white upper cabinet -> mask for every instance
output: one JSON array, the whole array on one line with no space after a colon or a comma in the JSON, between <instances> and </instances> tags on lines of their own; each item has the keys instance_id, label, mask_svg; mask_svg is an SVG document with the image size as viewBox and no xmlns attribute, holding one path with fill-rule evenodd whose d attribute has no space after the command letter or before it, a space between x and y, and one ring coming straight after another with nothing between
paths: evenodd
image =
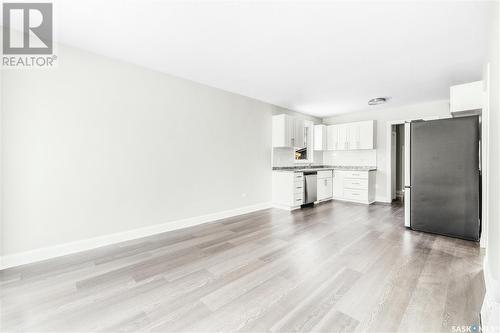
<instances>
[{"instance_id":1,"label":"white upper cabinet","mask_svg":"<svg viewBox=\"0 0 500 333\"><path fill-rule=\"evenodd\" d=\"M356 149L375 149L375 120L368 120L370 121L357 122L359 130L358 135L358 145Z\"/></svg>"},{"instance_id":2,"label":"white upper cabinet","mask_svg":"<svg viewBox=\"0 0 500 333\"><path fill-rule=\"evenodd\" d=\"M304 130L305 125L304 120L297 118L293 117L294 125L294 126L293 147L300 148L304 148L305 146L305 128Z\"/></svg>"},{"instance_id":3,"label":"white upper cabinet","mask_svg":"<svg viewBox=\"0 0 500 333\"><path fill-rule=\"evenodd\" d=\"M337 150L338 146L338 126L334 125L330 125L328 126L327 127L327 150Z\"/></svg>"},{"instance_id":4,"label":"white upper cabinet","mask_svg":"<svg viewBox=\"0 0 500 333\"><path fill-rule=\"evenodd\" d=\"M327 150L348 150L371 149L375 149L375 120L366 121L327 126Z\"/></svg>"},{"instance_id":5,"label":"white upper cabinet","mask_svg":"<svg viewBox=\"0 0 500 333\"><path fill-rule=\"evenodd\" d=\"M315 125L314 128L314 150L321 151L327 150L328 149L327 144L327 126L325 125Z\"/></svg>"},{"instance_id":6,"label":"white upper cabinet","mask_svg":"<svg viewBox=\"0 0 500 333\"><path fill-rule=\"evenodd\" d=\"M303 148L305 144L304 139L305 130L304 129L304 121L295 117L283 114L273 116L272 123L272 137L273 147L290 147Z\"/></svg>"},{"instance_id":7,"label":"white upper cabinet","mask_svg":"<svg viewBox=\"0 0 500 333\"><path fill-rule=\"evenodd\" d=\"M351 124L347 124L348 138L348 145L347 145L349 150L353 150L360 149L360 123L353 123Z\"/></svg>"},{"instance_id":8,"label":"white upper cabinet","mask_svg":"<svg viewBox=\"0 0 500 333\"><path fill-rule=\"evenodd\" d=\"M450 88L450 111L451 113L468 111L472 111L482 109L483 105L483 81L477 81L469 83L452 86Z\"/></svg>"},{"instance_id":9,"label":"white upper cabinet","mask_svg":"<svg viewBox=\"0 0 500 333\"><path fill-rule=\"evenodd\" d=\"M272 116L272 139L273 147L292 147L293 126L293 122L290 116L284 114L279 115Z\"/></svg>"},{"instance_id":10,"label":"white upper cabinet","mask_svg":"<svg viewBox=\"0 0 500 333\"><path fill-rule=\"evenodd\" d=\"M338 127L338 136L337 149L335 150L348 150L349 137L348 134L349 130L348 125L350 124L342 124L338 125L333 125Z\"/></svg>"}]
</instances>

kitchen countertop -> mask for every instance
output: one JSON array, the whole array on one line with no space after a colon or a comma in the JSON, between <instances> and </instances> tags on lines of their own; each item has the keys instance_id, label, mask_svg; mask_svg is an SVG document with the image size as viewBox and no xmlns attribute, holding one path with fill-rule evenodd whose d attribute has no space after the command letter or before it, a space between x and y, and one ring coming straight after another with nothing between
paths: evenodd
<instances>
[{"instance_id":1,"label":"kitchen countertop","mask_svg":"<svg viewBox=\"0 0 500 333\"><path fill-rule=\"evenodd\" d=\"M314 165L312 166L304 166L282 167L272 167L273 171L290 172L298 172L311 171L332 170L345 170L350 171L348 170L357 171L373 171L377 169L375 166L336 166Z\"/></svg>"}]
</instances>

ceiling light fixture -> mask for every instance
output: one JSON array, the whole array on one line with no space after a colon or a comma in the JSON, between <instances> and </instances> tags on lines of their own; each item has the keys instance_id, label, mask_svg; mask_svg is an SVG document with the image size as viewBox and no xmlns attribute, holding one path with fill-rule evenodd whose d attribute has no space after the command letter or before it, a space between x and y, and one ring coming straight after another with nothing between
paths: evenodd
<instances>
[{"instance_id":1,"label":"ceiling light fixture","mask_svg":"<svg viewBox=\"0 0 500 333\"><path fill-rule=\"evenodd\" d=\"M388 98L384 97L377 97L379 98L374 98L369 100L368 103L368 105L378 105L386 103L388 100Z\"/></svg>"}]
</instances>

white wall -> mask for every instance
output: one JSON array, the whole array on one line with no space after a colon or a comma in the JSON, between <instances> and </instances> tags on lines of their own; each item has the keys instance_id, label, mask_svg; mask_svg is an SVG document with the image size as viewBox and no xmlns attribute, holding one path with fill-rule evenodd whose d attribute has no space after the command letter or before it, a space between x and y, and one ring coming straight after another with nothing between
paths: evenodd
<instances>
[{"instance_id":1,"label":"white wall","mask_svg":"<svg viewBox=\"0 0 500 333\"><path fill-rule=\"evenodd\" d=\"M344 114L324 119L325 124L338 124L350 122L375 119L377 121L376 130L376 165L377 169L376 178L376 201L390 201L391 193L391 189L387 189L387 177L391 176L387 174L386 161L387 121L416 119L421 117L449 115L449 100L443 100L399 107L385 106L362 112ZM349 161L351 165L358 162L362 165L369 165L373 160L373 152L368 151L360 153ZM338 158L336 161L334 154L339 154L334 152L325 152L323 158L326 164L335 164L340 162ZM341 161L345 161L345 156L342 156Z\"/></svg>"},{"instance_id":2,"label":"white wall","mask_svg":"<svg viewBox=\"0 0 500 333\"><path fill-rule=\"evenodd\" d=\"M482 315L482 324L491 327L500 327L500 205L500 114L500 95L499 97L500 86L499 82L500 76L500 54L499 50L500 40L499 26L500 6L496 1L496 8L493 12L493 17L491 29L491 33L489 37L490 45L487 62L489 63L489 76L487 72L484 79L487 84L487 91L489 91L489 102L486 109L489 118L487 123L488 129L487 178L488 176L487 193L488 191L487 214L488 223L486 228L487 236L486 253L484 265L484 271L486 286L486 294L481 313Z\"/></svg>"},{"instance_id":3,"label":"white wall","mask_svg":"<svg viewBox=\"0 0 500 333\"><path fill-rule=\"evenodd\" d=\"M1 90L3 119L3 199L1 252L5 255L151 226L180 219L266 203L271 201L271 115L286 110L252 99L71 48L58 46L59 64L57 68L46 70L4 70Z\"/></svg>"}]
</instances>

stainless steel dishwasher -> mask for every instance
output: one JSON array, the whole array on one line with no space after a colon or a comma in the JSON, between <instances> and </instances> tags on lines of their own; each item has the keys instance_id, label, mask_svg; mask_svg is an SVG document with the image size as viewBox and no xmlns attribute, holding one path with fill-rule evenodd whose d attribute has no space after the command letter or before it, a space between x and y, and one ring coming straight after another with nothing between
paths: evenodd
<instances>
[{"instance_id":1,"label":"stainless steel dishwasher","mask_svg":"<svg viewBox=\"0 0 500 333\"><path fill-rule=\"evenodd\" d=\"M314 203L317 199L317 171L306 171L304 172L305 184L305 192L304 205L307 204Z\"/></svg>"}]
</instances>

